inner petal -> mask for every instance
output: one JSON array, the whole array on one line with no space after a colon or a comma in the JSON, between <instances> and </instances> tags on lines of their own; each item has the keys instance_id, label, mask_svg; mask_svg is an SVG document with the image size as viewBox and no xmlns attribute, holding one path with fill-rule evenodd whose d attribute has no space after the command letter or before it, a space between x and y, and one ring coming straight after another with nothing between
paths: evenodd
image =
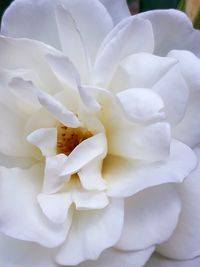
<instances>
[{"instance_id":1,"label":"inner petal","mask_svg":"<svg viewBox=\"0 0 200 267\"><path fill-rule=\"evenodd\" d=\"M62 124L58 124L60 125L57 128L57 154L64 153L62 154L68 155L73 151L76 146L77 146L83 141L93 136L93 134L85 128L81 127L75 128L68 127Z\"/></svg>"}]
</instances>

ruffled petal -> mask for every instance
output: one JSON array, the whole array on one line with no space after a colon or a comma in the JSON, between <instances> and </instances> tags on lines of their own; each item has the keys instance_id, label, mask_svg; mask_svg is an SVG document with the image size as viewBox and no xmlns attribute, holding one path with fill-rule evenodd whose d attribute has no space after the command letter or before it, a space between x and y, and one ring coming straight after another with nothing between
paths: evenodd
<instances>
[{"instance_id":1,"label":"ruffled petal","mask_svg":"<svg viewBox=\"0 0 200 267\"><path fill-rule=\"evenodd\" d=\"M147 21L138 19L131 17L120 23L109 33L103 42L98 52L94 67L93 74L93 83L99 86L105 87L112 79L114 73L117 67L121 60L130 55L134 53L143 52L147 52L151 53L153 51L154 43L153 34L151 24ZM123 41L126 40L126 42Z\"/></svg>"},{"instance_id":2,"label":"ruffled petal","mask_svg":"<svg viewBox=\"0 0 200 267\"><path fill-rule=\"evenodd\" d=\"M130 198L126 199L125 204L125 212L124 225L121 237L117 245L117 248L130 251L144 249L156 244L159 244L165 241L170 237L176 226L178 221L181 208L181 203L178 195L176 191L172 185L166 185L168 184L155 187L149 188L142 191Z\"/></svg>"},{"instance_id":3,"label":"ruffled petal","mask_svg":"<svg viewBox=\"0 0 200 267\"><path fill-rule=\"evenodd\" d=\"M200 175L200 146L196 150L199 162L197 167L194 172L189 175L184 182L177 186L177 190L180 195L182 206L182 210L180 216L178 225L176 229L171 237L167 242L163 244L158 247L158 251L165 256L172 258L179 259L177 260L191 259L195 257L200 256L200 209L199 205L200 199L200 183L199 179Z\"/></svg>"},{"instance_id":4,"label":"ruffled petal","mask_svg":"<svg viewBox=\"0 0 200 267\"><path fill-rule=\"evenodd\" d=\"M182 182L185 177L195 168L197 162L196 157L193 151L188 147L182 143L177 141L173 141L171 145L170 153L169 158L164 161L159 161L154 163L140 162L129 160L124 159L117 157L108 157L104 160L103 171L103 177L107 180L108 186L108 195L121 197L130 196L148 187L165 183L170 183L168 182L177 183Z\"/></svg>"},{"instance_id":5,"label":"ruffled petal","mask_svg":"<svg viewBox=\"0 0 200 267\"><path fill-rule=\"evenodd\" d=\"M69 234L66 240L62 246L57 250L55 257L56 262L62 265L75 265L85 260L91 259L96 260L99 256L101 252L105 249L114 245L119 238L123 223L123 201L119 199L113 199L105 209L97 211L80 211L76 213L73 219L73 223L70 230Z\"/></svg>"},{"instance_id":6,"label":"ruffled petal","mask_svg":"<svg viewBox=\"0 0 200 267\"><path fill-rule=\"evenodd\" d=\"M148 249L135 252L126 252L115 249L108 249L104 251L96 261L87 261L77 266L80 267L106 267L110 266L110 264L115 267L123 267L121 266L130 267L143 267L144 265L151 255L154 249L154 247L153 247L148 248Z\"/></svg>"},{"instance_id":7,"label":"ruffled petal","mask_svg":"<svg viewBox=\"0 0 200 267\"><path fill-rule=\"evenodd\" d=\"M67 222L63 224L57 225L53 224L43 216L37 203L36 195L40 192L43 172L43 166L35 165L31 168L26 170L18 169L19 168L8 169L1 167L0 170L0 200L1 204L0 209L0 232L17 239L36 242L46 247L55 247L62 243L65 239L68 231Z\"/></svg>"}]
</instances>

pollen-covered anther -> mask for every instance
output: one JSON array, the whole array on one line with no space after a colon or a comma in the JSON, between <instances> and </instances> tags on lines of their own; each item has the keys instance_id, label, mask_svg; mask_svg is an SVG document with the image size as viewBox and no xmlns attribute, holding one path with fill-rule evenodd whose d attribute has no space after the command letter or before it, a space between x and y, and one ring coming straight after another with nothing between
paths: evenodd
<instances>
[{"instance_id":1,"label":"pollen-covered anther","mask_svg":"<svg viewBox=\"0 0 200 267\"><path fill-rule=\"evenodd\" d=\"M82 127L76 128L71 128L66 126L62 124L60 124L57 128L57 154L64 153L62 154L68 155L73 151L75 147L85 140L93 136L93 134L89 131L86 129Z\"/></svg>"}]
</instances>

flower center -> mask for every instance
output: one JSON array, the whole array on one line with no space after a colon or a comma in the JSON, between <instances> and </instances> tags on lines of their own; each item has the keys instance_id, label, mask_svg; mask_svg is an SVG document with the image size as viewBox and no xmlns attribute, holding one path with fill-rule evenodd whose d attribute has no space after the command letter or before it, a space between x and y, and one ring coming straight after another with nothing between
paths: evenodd
<instances>
[{"instance_id":1,"label":"flower center","mask_svg":"<svg viewBox=\"0 0 200 267\"><path fill-rule=\"evenodd\" d=\"M76 146L77 146L83 141L89 138L94 135L91 132L86 129L81 127L77 128L71 128L66 126L62 124L60 124L57 128L57 154L64 153L62 154L68 155L73 151Z\"/></svg>"}]
</instances>

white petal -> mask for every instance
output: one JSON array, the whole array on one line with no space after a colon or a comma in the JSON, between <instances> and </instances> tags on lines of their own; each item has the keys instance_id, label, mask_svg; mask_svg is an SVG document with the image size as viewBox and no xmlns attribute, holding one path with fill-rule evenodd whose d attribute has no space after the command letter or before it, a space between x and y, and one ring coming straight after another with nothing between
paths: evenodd
<instances>
[{"instance_id":1,"label":"white petal","mask_svg":"<svg viewBox=\"0 0 200 267\"><path fill-rule=\"evenodd\" d=\"M42 154L46 157L52 156L56 154L57 136L57 129L55 128L41 128L43 129L39 129L31 133L27 138L28 142L36 146L41 150Z\"/></svg>"},{"instance_id":2,"label":"white petal","mask_svg":"<svg viewBox=\"0 0 200 267\"><path fill-rule=\"evenodd\" d=\"M168 124L164 122L159 122L151 124L146 126L136 127L133 126L122 129L112 129L109 133L108 137L109 153L111 154L120 156L128 158L146 160L152 161L159 160L164 160L169 155L170 143L171 136L170 133L170 128Z\"/></svg>"},{"instance_id":3,"label":"white petal","mask_svg":"<svg viewBox=\"0 0 200 267\"><path fill-rule=\"evenodd\" d=\"M49 54L47 55L46 56L47 62L48 62L52 70L56 75L63 83L68 85L72 87L73 88L77 88L77 87L80 83L80 79L79 75L77 71L71 62L68 58L63 56L58 56Z\"/></svg>"},{"instance_id":4,"label":"white petal","mask_svg":"<svg viewBox=\"0 0 200 267\"><path fill-rule=\"evenodd\" d=\"M159 80L176 64L177 64L177 60L169 57L161 57L146 53L138 53L127 57L121 63L119 67L115 73L112 81L110 85L112 91L116 92L121 91L125 89L132 88L151 88Z\"/></svg>"},{"instance_id":5,"label":"white petal","mask_svg":"<svg viewBox=\"0 0 200 267\"><path fill-rule=\"evenodd\" d=\"M200 256L200 205L199 207L200 199L200 183L199 179L200 175L200 146L196 151L199 162L197 167L194 172L187 177L184 182L179 185L177 185L177 189L181 199L182 205L182 209L179 220L179 223L171 238L167 242L160 246L159 245L158 251L164 255L168 257L177 259L182 260L187 259L191 259L197 256Z\"/></svg>"},{"instance_id":6,"label":"white petal","mask_svg":"<svg viewBox=\"0 0 200 267\"><path fill-rule=\"evenodd\" d=\"M47 63L44 55L50 54L57 55L60 53L51 47L47 46L43 43L27 39L16 39L0 36L0 45L1 59L0 66L6 69L20 69L32 71L37 75L42 84L42 88L49 92L52 94L61 90L61 85L56 78L54 74Z\"/></svg>"},{"instance_id":7,"label":"white petal","mask_svg":"<svg viewBox=\"0 0 200 267\"><path fill-rule=\"evenodd\" d=\"M60 174L62 167L67 160L67 156L63 154L58 154L58 155L46 158L45 173L44 178L43 189L43 193L50 194L57 192L63 186L64 182L69 180L70 178L70 176L60 176Z\"/></svg>"},{"instance_id":8,"label":"white petal","mask_svg":"<svg viewBox=\"0 0 200 267\"><path fill-rule=\"evenodd\" d=\"M102 251L107 248L113 246L119 238L121 230L123 223L123 201L119 199L113 199L110 203L105 209L97 211L87 211L77 212L73 220L73 223L67 238L63 245L59 248L56 254L55 258L58 263L62 265L74 265L78 264L83 261L89 259L97 259Z\"/></svg>"},{"instance_id":9,"label":"white petal","mask_svg":"<svg viewBox=\"0 0 200 267\"><path fill-rule=\"evenodd\" d=\"M59 267L59 265L54 262L51 256L51 252L50 250L36 244L32 242L27 242L14 239L1 234L0 237L0 265L4 267L28 267L26 266L33 267L47 267L45 266L52 267Z\"/></svg>"},{"instance_id":10,"label":"white petal","mask_svg":"<svg viewBox=\"0 0 200 267\"><path fill-rule=\"evenodd\" d=\"M58 194L53 194L49 195L45 194L39 194L37 197L38 202L43 212L47 217L51 221L56 224L63 224L67 219L68 223L67 227L69 228L71 224L72 216L72 212L68 211L72 203L72 199L70 194L64 193L60 193Z\"/></svg>"},{"instance_id":11,"label":"white petal","mask_svg":"<svg viewBox=\"0 0 200 267\"><path fill-rule=\"evenodd\" d=\"M82 37L74 19L70 13L62 6L58 6L56 9L56 14L58 25L59 34L63 53L70 59L79 72L82 78L82 80L87 80L88 72L88 58L87 51L85 48Z\"/></svg>"},{"instance_id":12,"label":"white petal","mask_svg":"<svg viewBox=\"0 0 200 267\"><path fill-rule=\"evenodd\" d=\"M89 111L96 112L100 110L101 108L101 106L98 102L93 96L91 91L93 90L93 89L86 86L79 86L79 92L82 100L84 104Z\"/></svg>"},{"instance_id":13,"label":"white petal","mask_svg":"<svg viewBox=\"0 0 200 267\"><path fill-rule=\"evenodd\" d=\"M117 94L117 98L118 98L125 112L130 119L137 122L145 122L150 120L161 119L164 117L164 114L159 111L164 107L164 104L161 98L157 94L152 91L148 89L142 88L134 88L132 89L125 90Z\"/></svg>"},{"instance_id":14,"label":"white petal","mask_svg":"<svg viewBox=\"0 0 200 267\"><path fill-rule=\"evenodd\" d=\"M177 124L183 117L187 106L189 94L189 91L187 86L177 65L175 65L163 76L160 79L153 87L152 89L160 95L163 101L165 106L163 110L165 112L167 119L173 126Z\"/></svg>"},{"instance_id":15,"label":"white petal","mask_svg":"<svg viewBox=\"0 0 200 267\"><path fill-rule=\"evenodd\" d=\"M192 53L188 51L183 51L173 50L175 51L170 51L168 55L170 57L172 57L179 61L180 64L179 65L181 69L182 74L188 86L191 91L199 91L200 89L200 79L199 75L200 63L200 59L197 57Z\"/></svg>"},{"instance_id":16,"label":"white petal","mask_svg":"<svg viewBox=\"0 0 200 267\"><path fill-rule=\"evenodd\" d=\"M170 237L174 230L176 226L178 221L181 208L181 203L178 195L176 191L172 185L166 185L168 184L155 187L149 188L138 193L132 197L126 199L125 204L125 211L124 226L122 231L122 235L116 247L123 250L138 250L147 248L152 245L159 244L165 241Z\"/></svg>"},{"instance_id":17,"label":"white petal","mask_svg":"<svg viewBox=\"0 0 200 267\"><path fill-rule=\"evenodd\" d=\"M77 211L78 210L91 210L102 209L106 207L109 203L108 198L105 192L97 192L81 190L79 191L77 191L73 192L73 196L72 196L74 204L75 203Z\"/></svg>"},{"instance_id":18,"label":"white petal","mask_svg":"<svg viewBox=\"0 0 200 267\"><path fill-rule=\"evenodd\" d=\"M133 252L126 252L115 249L108 249L104 251L96 261L87 261L82 263L77 267L107 267L111 265L111 263L113 267L123 267L121 266L128 267L143 267L144 265L151 255L154 249L154 247L147 248L149 249Z\"/></svg>"},{"instance_id":19,"label":"white petal","mask_svg":"<svg viewBox=\"0 0 200 267\"><path fill-rule=\"evenodd\" d=\"M0 170L0 200L1 204L0 209L0 231L9 236L22 240L32 241L40 244L46 247L54 247L59 245L65 240L68 230L67 223L58 225L53 224L48 220L45 217L38 206L36 197L41 188L42 175L44 166L36 165L31 168L24 170L16 168L8 169L1 167Z\"/></svg>"},{"instance_id":20,"label":"white petal","mask_svg":"<svg viewBox=\"0 0 200 267\"><path fill-rule=\"evenodd\" d=\"M60 175L66 175L75 173L90 162L100 156L104 159L107 149L106 138L104 134L101 133L89 138L80 143L69 155L66 162L64 164L60 173Z\"/></svg>"},{"instance_id":21,"label":"white petal","mask_svg":"<svg viewBox=\"0 0 200 267\"><path fill-rule=\"evenodd\" d=\"M138 15L136 17L147 19L151 21L155 38L155 54L162 55L166 55L170 50L174 49L178 49L182 50L184 49L189 50L193 52L200 57L200 50L199 46L200 38L200 34L198 30L193 30L192 22L185 13L176 10L170 9L172 10L158 10L145 12Z\"/></svg>"},{"instance_id":22,"label":"white petal","mask_svg":"<svg viewBox=\"0 0 200 267\"><path fill-rule=\"evenodd\" d=\"M84 188L88 190L104 190L106 187L106 181L103 179L102 174L102 161L101 159L97 159L89 163L81 169L78 173L81 183Z\"/></svg>"},{"instance_id":23,"label":"white petal","mask_svg":"<svg viewBox=\"0 0 200 267\"><path fill-rule=\"evenodd\" d=\"M194 259L186 261L183 261L171 260L161 256L158 254L153 254L153 255L150 259L145 266L146 267L199 267L200 265L200 257L198 257Z\"/></svg>"},{"instance_id":24,"label":"white petal","mask_svg":"<svg viewBox=\"0 0 200 267\"><path fill-rule=\"evenodd\" d=\"M113 20L114 24L116 24L118 23L125 18L131 15L129 10L128 8L127 1L125 0L114 0L116 1L108 0L100 0L104 5L107 9L111 16Z\"/></svg>"},{"instance_id":25,"label":"white petal","mask_svg":"<svg viewBox=\"0 0 200 267\"><path fill-rule=\"evenodd\" d=\"M170 154L169 158L164 161L146 164L146 163L123 159L115 157L108 157L104 160L103 171L103 177L107 180L108 186L108 194L112 196L124 197L125 196L130 196L148 187L158 185L165 183L177 183L182 182L185 177L195 168L196 164L196 159L195 155L191 149L182 143L177 141L173 141L171 145Z\"/></svg>"},{"instance_id":26,"label":"white petal","mask_svg":"<svg viewBox=\"0 0 200 267\"><path fill-rule=\"evenodd\" d=\"M96 60L94 68L94 74L93 80L94 84L104 87L109 83L117 67L121 60L130 55L134 53L143 52L147 52L151 53L153 50L154 43L152 30L151 25L148 21L138 19L132 18L123 21L119 24L111 31L102 44L99 50ZM126 40L126 42L123 41Z\"/></svg>"},{"instance_id":27,"label":"white petal","mask_svg":"<svg viewBox=\"0 0 200 267\"><path fill-rule=\"evenodd\" d=\"M44 42L53 46L60 49L60 45L54 11L54 5L59 1L51 1L47 0L43 1L38 1L36 2L32 0L17 0L12 3L6 11L3 17L2 24L2 34L13 37L23 37L38 40Z\"/></svg>"}]
</instances>

